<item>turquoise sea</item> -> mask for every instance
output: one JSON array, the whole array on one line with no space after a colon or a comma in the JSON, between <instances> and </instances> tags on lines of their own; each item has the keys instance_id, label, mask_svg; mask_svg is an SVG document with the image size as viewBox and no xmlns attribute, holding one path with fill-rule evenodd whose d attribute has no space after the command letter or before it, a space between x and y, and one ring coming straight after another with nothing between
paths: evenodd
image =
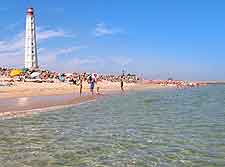
<instances>
[{"instance_id":1,"label":"turquoise sea","mask_svg":"<svg viewBox=\"0 0 225 167\"><path fill-rule=\"evenodd\" d=\"M225 86L221 85L215 86L179 90L175 89L163 89L133 92L129 92L124 96L117 95L100 97L97 101L79 105L79 106L48 112L37 113L27 117L22 117L10 119L0 120L0 166L5 167L95 167L203 167L225 167Z\"/></svg>"}]
</instances>

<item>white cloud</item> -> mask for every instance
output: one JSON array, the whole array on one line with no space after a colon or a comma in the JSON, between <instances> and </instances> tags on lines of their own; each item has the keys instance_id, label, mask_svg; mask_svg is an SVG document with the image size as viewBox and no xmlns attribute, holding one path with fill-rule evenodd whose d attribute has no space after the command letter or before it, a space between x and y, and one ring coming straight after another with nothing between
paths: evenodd
<instances>
[{"instance_id":1,"label":"white cloud","mask_svg":"<svg viewBox=\"0 0 225 167\"><path fill-rule=\"evenodd\" d=\"M23 50L24 48L24 32L20 32L22 33L18 33L13 39L0 41L0 52L2 55L2 52L10 52L18 50ZM63 38L64 37L69 37L69 34L64 31L60 30L41 30L37 32L37 40L40 41L46 40L52 38L59 37Z\"/></svg>"},{"instance_id":2,"label":"white cloud","mask_svg":"<svg viewBox=\"0 0 225 167\"><path fill-rule=\"evenodd\" d=\"M74 47L61 48L57 48L53 50L51 50L44 48L40 48L39 51L39 63L41 68L49 69L54 70L59 70L60 68L60 71L74 70L75 65L79 65L78 58L76 62L75 58L72 56L65 59L61 56L64 56L69 55L81 49L86 48L88 47L86 46L72 46Z\"/></svg>"},{"instance_id":3,"label":"white cloud","mask_svg":"<svg viewBox=\"0 0 225 167\"><path fill-rule=\"evenodd\" d=\"M55 60L57 58L55 57L62 55L64 56L68 54L74 53L74 52L84 48L87 48L87 46L72 46L74 47L61 48L57 48L53 50L49 50L45 48L40 48L39 50L39 54L42 58L42 55L45 59L47 54L48 57L54 57ZM52 60L52 59L53 58L49 59ZM50 61L49 63L51 63Z\"/></svg>"},{"instance_id":4,"label":"white cloud","mask_svg":"<svg viewBox=\"0 0 225 167\"><path fill-rule=\"evenodd\" d=\"M0 64L1 66L5 65L10 66L20 66L23 64L24 56L24 32L19 32L21 33L17 33L13 38L6 40L0 40L0 57L1 59ZM62 30L48 29L47 30L45 29L38 28L37 35L37 39L39 44L42 42L51 38L59 38L74 37L74 35L69 33ZM63 54L70 53L85 47L83 46L77 46L75 47L58 49L57 52L57 54ZM47 49L43 48L42 47L39 51L38 49L38 53L48 53ZM51 57L53 56L49 55L47 56ZM54 56L56 55L54 54L53 54Z\"/></svg>"},{"instance_id":5,"label":"white cloud","mask_svg":"<svg viewBox=\"0 0 225 167\"><path fill-rule=\"evenodd\" d=\"M24 46L24 42L23 38L22 33L18 33L13 39L7 40L0 40L0 59L1 57L0 65L3 66L18 66L22 65L23 60L22 57L24 52L23 50Z\"/></svg>"},{"instance_id":6,"label":"white cloud","mask_svg":"<svg viewBox=\"0 0 225 167\"><path fill-rule=\"evenodd\" d=\"M122 32L121 30L116 28L112 28L103 23L97 23L95 28L94 35L97 37L109 35L112 35Z\"/></svg>"},{"instance_id":7,"label":"white cloud","mask_svg":"<svg viewBox=\"0 0 225 167\"><path fill-rule=\"evenodd\" d=\"M71 61L71 62L77 65L83 65L92 64L96 64L96 65L100 63L100 60L96 57L85 57L81 58L77 57L75 58Z\"/></svg>"},{"instance_id":8,"label":"white cloud","mask_svg":"<svg viewBox=\"0 0 225 167\"><path fill-rule=\"evenodd\" d=\"M37 35L37 39L38 41L43 40L45 40L50 38L63 37L73 37L75 36L71 34L62 30L44 30L38 29L37 33L36 37Z\"/></svg>"},{"instance_id":9,"label":"white cloud","mask_svg":"<svg viewBox=\"0 0 225 167\"><path fill-rule=\"evenodd\" d=\"M56 53L57 55L68 54L72 53L81 49L86 48L88 47L86 46L72 46L74 47L62 48L58 49Z\"/></svg>"},{"instance_id":10,"label":"white cloud","mask_svg":"<svg viewBox=\"0 0 225 167\"><path fill-rule=\"evenodd\" d=\"M57 69L63 70L66 71L77 71L96 72L105 72L109 71L113 72L118 71L120 72L121 69L126 67L127 64L129 66L132 61L133 63L133 60L129 58L124 56L116 57L104 57L104 59L100 57L94 56L77 56L75 57L70 57L69 59L62 61L64 62L60 61L61 59L56 60L55 64L57 64ZM48 63L51 64L53 63ZM121 63L120 61L121 59Z\"/></svg>"},{"instance_id":11,"label":"white cloud","mask_svg":"<svg viewBox=\"0 0 225 167\"><path fill-rule=\"evenodd\" d=\"M125 66L129 64L133 61L130 57L120 56L116 56L114 57L110 57L110 60L114 63L121 66Z\"/></svg>"},{"instance_id":12,"label":"white cloud","mask_svg":"<svg viewBox=\"0 0 225 167\"><path fill-rule=\"evenodd\" d=\"M22 33L18 33L14 38L10 40L6 40L0 41L0 53L2 54L4 52L12 52L20 50L24 45L23 35Z\"/></svg>"},{"instance_id":13,"label":"white cloud","mask_svg":"<svg viewBox=\"0 0 225 167\"><path fill-rule=\"evenodd\" d=\"M70 58L63 61L59 61L62 59L58 59L56 62L57 66L57 68L52 66L51 68L54 69L62 71L71 71L69 72L79 71L92 72L98 69L103 65L105 64L105 60L102 59L98 57L92 56L77 56L75 57L70 57Z\"/></svg>"}]
</instances>

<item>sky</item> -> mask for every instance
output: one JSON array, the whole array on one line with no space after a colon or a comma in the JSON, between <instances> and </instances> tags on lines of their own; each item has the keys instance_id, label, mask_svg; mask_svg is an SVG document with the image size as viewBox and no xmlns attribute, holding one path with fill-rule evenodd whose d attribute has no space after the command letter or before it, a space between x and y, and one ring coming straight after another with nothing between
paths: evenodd
<instances>
[{"instance_id":1,"label":"sky","mask_svg":"<svg viewBox=\"0 0 225 167\"><path fill-rule=\"evenodd\" d=\"M0 66L5 66L21 68L24 66L24 39L26 11L28 7L33 7L35 11L37 35L38 56L40 68L58 71L72 71L106 73L120 73L124 70L128 73L135 73L148 79L166 79L170 77L175 79L190 80L225 80L225 0L123 0L67 0L63 1L47 0L2 0L0 8Z\"/></svg>"}]
</instances>

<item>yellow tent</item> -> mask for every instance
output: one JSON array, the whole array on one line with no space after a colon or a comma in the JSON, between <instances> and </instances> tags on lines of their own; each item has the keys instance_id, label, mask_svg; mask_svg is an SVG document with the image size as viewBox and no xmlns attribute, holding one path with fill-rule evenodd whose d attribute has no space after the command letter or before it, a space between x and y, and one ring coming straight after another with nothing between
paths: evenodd
<instances>
[{"instance_id":1,"label":"yellow tent","mask_svg":"<svg viewBox=\"0 0 225 167\"><path fill-rule=\"evenodd\" d=\"M22 72L22 71L18 69L15 69L11 71L10 74L11 77L17 76L21 74Z\"/></svg>"}]
</instances>

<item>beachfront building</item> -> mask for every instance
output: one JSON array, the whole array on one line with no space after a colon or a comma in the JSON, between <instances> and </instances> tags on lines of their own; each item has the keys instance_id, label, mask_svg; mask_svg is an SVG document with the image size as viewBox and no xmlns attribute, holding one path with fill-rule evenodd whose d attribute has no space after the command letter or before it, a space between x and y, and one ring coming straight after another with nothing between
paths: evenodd
<instances>
[{"instance_id":1,"label":"beachfront building","mask_svg":"<svg viewBox=\"0 0 225 167\"><path fill-rule=\"evenodd\" d=\"M27 9L26 18L26 25L25 42L25 68L38 68L37 50L36 44L36 40L35 23L35 19L34 12L33 8L29 8Z\"/></svg>"}]
</instances>

